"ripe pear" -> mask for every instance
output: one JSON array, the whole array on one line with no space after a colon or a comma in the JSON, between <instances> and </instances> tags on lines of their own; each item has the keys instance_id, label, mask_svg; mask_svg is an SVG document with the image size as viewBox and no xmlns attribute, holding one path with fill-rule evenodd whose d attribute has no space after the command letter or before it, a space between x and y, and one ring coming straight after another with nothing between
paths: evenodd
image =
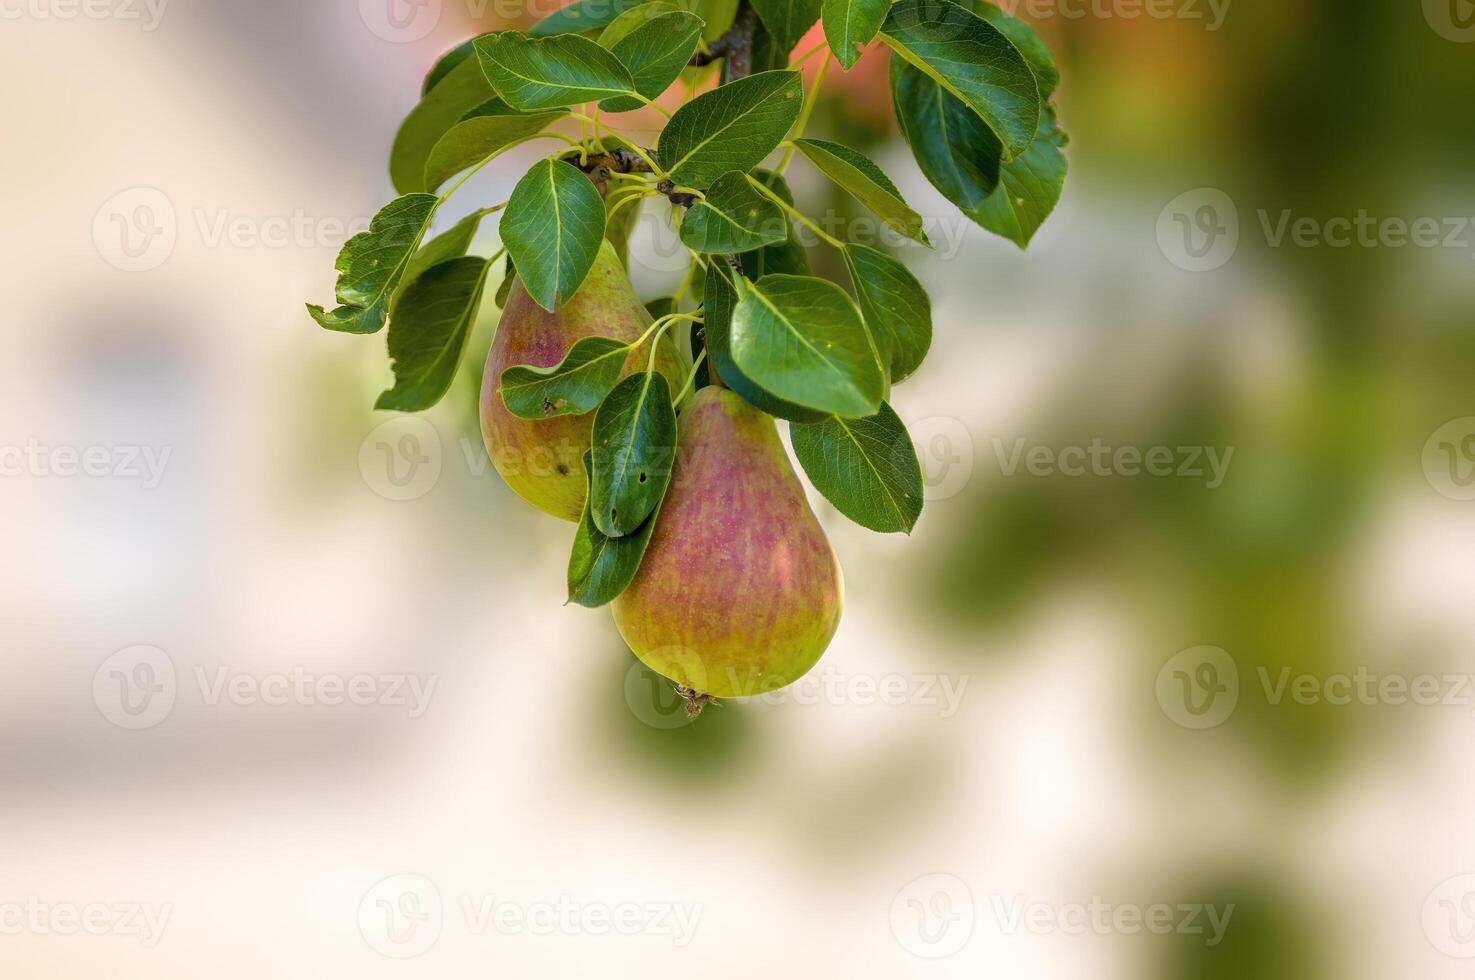
<instances>
[{"instance_id":1,"label":"ripe pear","mask_svg":"<svg viewBox=\"0 0 1475 980\"><path fill-rule=\"evenodd\" d=\"M652 316L638 298L612 245L605 241L586 279L573 296L551 313L532 300L519 278L512 286L488 356L480 400L481 431L491 462L508 485L527 501L550 514L576 524L580 520L587 489L582 457L590 449L593 413L536 420L521 419L507 410L498 386L503 370L515 365L550 367L560 363L577 340L596 335L632 343L652 324ZM686 376L675 346L668 335L661 339L655 364L675 392L683 386ZM650 349L643 346L630 353L621 376L645 369Z\"/></svg>"},{"instance_id":2,"label":"ripe pear","mask_svg":"<svg viewBox=\"0 0 1475 980\"><path fill-rule=\"evenodd\" d=\"M613 616L623 639L647 666L695 693L719 697L752 696L782 688L805 674L821 656L837 629L843 602L843 581L838 561L808 502L777 433L774 420L729 390L711 386L699 390L680 422L680 445L669 487L643 561L631 585L613 603Z\"/></svg>"}]
</instances>

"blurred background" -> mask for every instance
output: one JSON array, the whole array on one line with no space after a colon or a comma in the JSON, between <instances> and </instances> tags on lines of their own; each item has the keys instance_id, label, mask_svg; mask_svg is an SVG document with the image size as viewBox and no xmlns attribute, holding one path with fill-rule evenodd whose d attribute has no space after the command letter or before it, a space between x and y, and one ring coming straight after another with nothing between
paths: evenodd
<instances>
[{"instance_id":1,"label":"blurred background","mask_svg":"<svg viewBox=\"0 0 1475 980\"><path fill-rule=\"evenodd\" d=\"M563 606L570 528L520 502L491 471L476 428L475 388L498 311L488 302L456 390L434 411L412 418L371 411L391 377L383 341L322 332L302 307L331 298L337 248L393 195L385 168L391 139L438 55L471 35L547 14L510 0L0 0L7 354L0 389L0 497L8 562L0 582L0 973L22 978L585 976L675 973L1038 978L1468 977L1475 951L1475 682L1475 185L1475 11L1468 1L1031 0L1013 6L1057 52L1071 171L1061 205L1026 254L964 221L921 177L891 122L884 47L827 80L811 131L871 153L926 219L936 252L899 251L935 299L936 343L927 364L893 398L922 455L930 499L910 538L864 532L812 495L845 569L849 601L838 636L814 673L787 692L708 710L695 724L625 649L605 612ZM669 293L681 271L666 208L649 205L633 240L632 276L645 299ZM437 226L505 196L539 151L527 146L468 183ZM852 208L799 160L788 172L805 209L844 220ZM622 128L655 142L651 118L630 113Z\"/></svg>"}]
</instances>

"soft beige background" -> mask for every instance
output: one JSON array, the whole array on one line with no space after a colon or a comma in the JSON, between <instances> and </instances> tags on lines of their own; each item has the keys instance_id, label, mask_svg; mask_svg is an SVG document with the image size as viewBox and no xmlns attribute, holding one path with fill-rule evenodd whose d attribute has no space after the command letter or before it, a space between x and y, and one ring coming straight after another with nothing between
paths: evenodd
<instances>
[{"instance_id":1,"label":"soft beige background","mask_svg":"<svg viewBox=\"0 0 1475 980\"><path fill-rule=\"evenodd\" d=\"M1474 413L1471 247L1270 247L1256 215L1470 217L1471 46L1435 4L1235 4L1217 31L1195 18L1130 17L1129 4L1028 8L1062 57L1073 172L1063 204L1027 255L960 222L885 135L884 53L830 88L816 131L868 148L939 231L937 254L905 253L936 299L937 340L930 362L894 399L915 432L933 498L910 539L865 533L815 500L846 569L849 607L817 673L787 696L712 710L694 727L674 727L603 613L562 606L569 528L522 505L492 474L478 445L469 377L425 419L394 421L369 409L389 377L382 341L318 331L301 304L328 301L341 230L388 201L388 143L436 55L478 29L463 0L446 0L425 37L394 36L369 0L173 0L165 5L0 1L5 352L0 374L0 448L47 447L0 481L6 563L0 581L0 976L23 978L597 976L1100 977L1455 977L1468 975L1475 896L1470 766L1475 700L1427 706L1270 704L1256 672L1411 677L1475 672L1475 506L1441 478L1435 430ZM1038 446L1234 447L1226 478L1009 474L999 460L1022 438ZM343 685L368 674L434 683L424 709L207 696L220 669L253 682L296 670ZM1157 676L1171 657L1205 645L1224 649L1241 682L1237 706L1222 726L1193 731ZM1173 263L1171 200L1202 187L1221 190L1240 217L1240 249L1222 267L1194 274ZM1235 906L1224 939L1070 927L1074 903L1144 910L1157 903ZM136 647L177 685L172 709L145 728L120 727L116 685ZM169 453L162 477L55 475L65 449ZM673 275L656 210L637 238L635 280L649 298ZM631 905L695 916L693 933L598 934ZM533 156L529 147L470 184L464 204L499 202ZM384 451L424 456L412 500L388 500ZM595 916L581 927L512 927L514 913L561 902ZM117 221L173 230L131 272ZM813 210L847 207L796 163L796 188ZM167 917L155 944L119 918L130 903ZM99 935L67 934L67 910L102 904ZM1018 903L1043 906L1044 927L1009 926Z\"/></svg>"}]
</instances>

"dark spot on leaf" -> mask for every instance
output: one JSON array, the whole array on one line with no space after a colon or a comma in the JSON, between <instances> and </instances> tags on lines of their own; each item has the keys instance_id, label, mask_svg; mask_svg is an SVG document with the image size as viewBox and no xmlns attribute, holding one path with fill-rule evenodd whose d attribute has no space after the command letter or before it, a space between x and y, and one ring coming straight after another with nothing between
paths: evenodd
<instances>
[{"instance_id":1,"label":"dark spot on leaf","mask_svg":"<svg viewBox=\"0 0 1475 980\"><path fill-rule=\"evenodd\" d=\"M562 475L567 476L570 471L568 465L560 462L557 467L558 472Z\"/></svg>"},{"instance_id":2,"label":"dark spot on leaf","mask_svg":"<svg viewBox=\"0 0 1475 980\"><path fill-rule=\"evenodd\" d=\"M638 482L641 484L645 484L647 481L647 475L643 472L639 474Z\"/></svg>"}]
</instances>

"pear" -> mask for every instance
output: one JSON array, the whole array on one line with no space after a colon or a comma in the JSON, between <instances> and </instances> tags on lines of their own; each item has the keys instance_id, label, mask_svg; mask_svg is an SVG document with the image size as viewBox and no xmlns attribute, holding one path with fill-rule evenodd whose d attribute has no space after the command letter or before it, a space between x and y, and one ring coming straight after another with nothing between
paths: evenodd
<instances>
[{"instance_id":1,"label":"pear","mask_svg":"<svg viewBox=\"0 0 1475 980\"><path fill-rule=\"evenodd\" d=\"M840 565L808 502L777 433L774 420L728 389L711 386L699 390L681 420L680 445L669 487L643 561L631 585L613 602L614 621L627 644L646 665L700 697L751 696L782 688L805 674L822 655L837 629L844 597Z\"/></svg>"},{"instance_id":2,"label":"pear","mask_svg":"<svg viewBox=\"0 0 1475 980\"><path fill-rule=\"evenodd\" d=\"M577 523L581 518L587 486L581 458L590 447L593 413L536 420L521 419L508 412L498 387L502 371L514 365L549 367L559 364L578 339L597 335L631 343L641 337L653 319L634 291L613 246L605 241L586 279L572 297L551 313L538 306L518 279L512 286L488 356L480 400L481 431L491 461L508 486L533 505L559 518ZM674 344L667 334L660 343L655 364L675 392L683 386L686 377ZM630 354L621 377L646 368L650 349L641 346Z\"/></svg>"}]
</instances>

